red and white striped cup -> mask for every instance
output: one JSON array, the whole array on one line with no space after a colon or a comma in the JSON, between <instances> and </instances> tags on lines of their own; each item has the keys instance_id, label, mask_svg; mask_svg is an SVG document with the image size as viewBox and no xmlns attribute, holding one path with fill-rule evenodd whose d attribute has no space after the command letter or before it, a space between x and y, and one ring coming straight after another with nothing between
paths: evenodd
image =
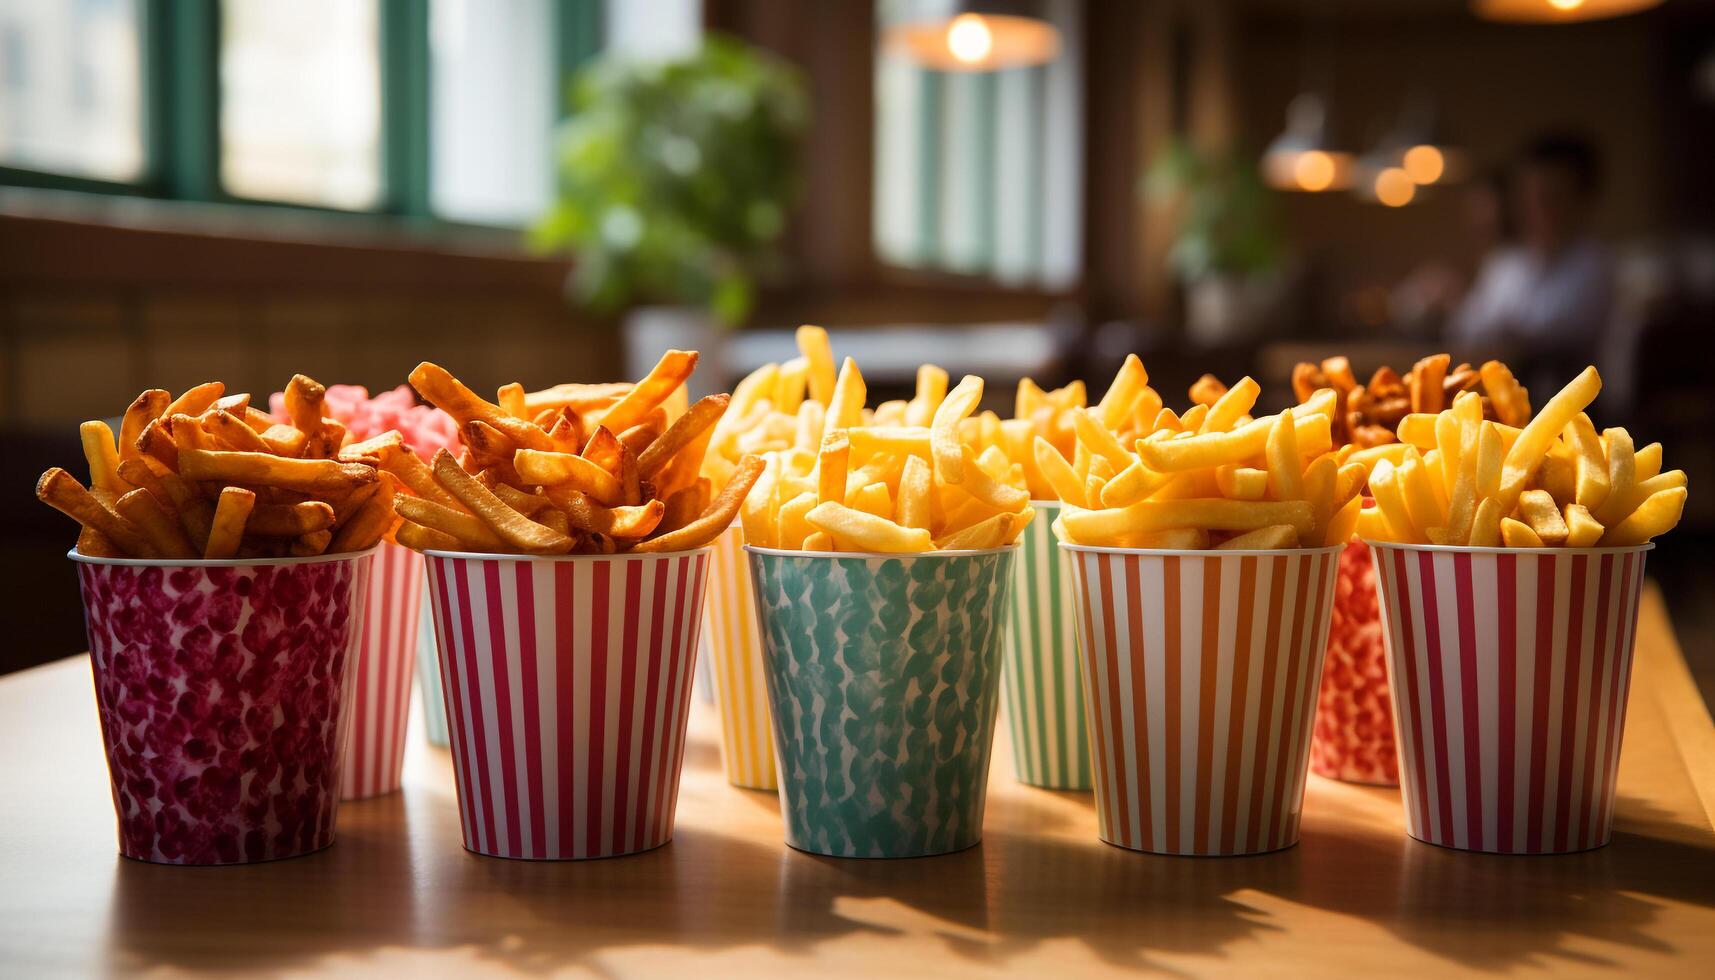
<instances>
[{"instance_id":1,"label":"red and white striped cup","mask_svg":"<svg viewBox=\"0 0 1715 980\"><path fill-rule=\"evenodd\" d=\"M1654 545L1609 549L1492 549L1371 543L1377 565L1408 832L1424 842L1467 850L1524 854L1566 853L1608 843L1645 553Z\"/></svg>"},{"instance_id":2,"label":"red and white striped cup","mask_svg":"<svg viewBox=\"0 0 1715 980\"><path fill-rule=\"evenodd\" d=\"M352 694L352 713L341 782L341 800L354 800L395 792L400 788L405 738L419 624L424 562L420 553L392 544L384 544L375 558Z\"/></svg>"},{"instance_id":3,"label":"red and white striped cup","mask_svg":"<svg viewBox=\"0 0 1715 980\"><path fill-rule=\"evenodd\" d=\"M427 564L465 847L495 857L559 860L616 856L656 848L672 838L709 552L705 550L678 553L600 556L529 557L428 552Z\"/></svg>"},{"instance_id":4,"label":"red and white striped cup","mask_svg":"<svg viewBox=\"0 0 1715 980\"><path fill-rule=\"evenodd\" d=\"M1328 628L1339 548L1260 551L1175 551L1103 548L1061 544L1071 559L1078 610L1084 684L1093 754L1098 828L1103 841L1122 847L1161 854L1227 856L1278 850L1297 843L1313 717Z\"/></svg>"}]
</instances>

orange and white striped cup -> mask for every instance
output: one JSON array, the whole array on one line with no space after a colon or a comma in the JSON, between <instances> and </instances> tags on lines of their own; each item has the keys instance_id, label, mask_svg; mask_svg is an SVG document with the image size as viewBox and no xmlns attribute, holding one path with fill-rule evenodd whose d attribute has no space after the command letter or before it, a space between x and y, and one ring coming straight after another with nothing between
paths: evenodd
<instances>
[{"instance_id":1,"label":"orange and white striped cup","mask_svg":"<svg viewBox=\"0 0 1715 980\"><path fill-rule=\"evenodd\" d=\"M363 799L394 792L401 788L405 736L420 620L424 559L419 553L394 544L383 544L374 560L351 699L352 705L341 782L341 800Z\"/></svg>"},{"instance_id":2,"label":"orange and white striped cup","mask_svg":"<svg viewBox=\"0 0 1715 980\"><path fill-rule=\"evenodd\" d=\"M1071 560L1078 608L1086 705L1090 720L1099 833L1103 841L1134 850L1177 855L1230 856L1282 849L1297 843L1314 711L1330 616L1339 548L1259 551L1176 551L1100 548L1062 543Z\"/></svg>"},{"instance_id":3,"label":"orange and white striped cup","mask_svg":"<svg viewBox=\"0 0 1715 980\"><path fill-rule=\"evenodd\" d=\"M706 601L704 635L712 663L716 701L721 719L722 757L728 782L738 787L772 791L778 789L768 699L749 562L745 554L742 526L735 523L714 542L709 575L709 594Z\"/></svg>"}]
</instances>

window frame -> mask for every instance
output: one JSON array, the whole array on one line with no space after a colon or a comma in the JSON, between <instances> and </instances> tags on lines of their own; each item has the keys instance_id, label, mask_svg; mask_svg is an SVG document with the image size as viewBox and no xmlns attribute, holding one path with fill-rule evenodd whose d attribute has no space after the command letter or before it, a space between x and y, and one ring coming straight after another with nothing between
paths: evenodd
<instances>
[{"instance_id":1,"label":"window frame","mask_svg":"<svg viewBox=\"0 0 1715 980\"><path fill-rule=\"evenodd\" d=\"M359 210L237 196L226 191L220 180L220 0L139 0L144 170L136 181L120 181L0 164L0 185L321 213L361 219L381 217L434 227L503 227L439 217L431 207L430 127L431 123L429 0L377 0L381 107L380 142L381 198L375 207ZM604 0L552 0L555 102L566 116L566 88L573 73L601 50L604 37Z\"/></svg>"}]
</instances>

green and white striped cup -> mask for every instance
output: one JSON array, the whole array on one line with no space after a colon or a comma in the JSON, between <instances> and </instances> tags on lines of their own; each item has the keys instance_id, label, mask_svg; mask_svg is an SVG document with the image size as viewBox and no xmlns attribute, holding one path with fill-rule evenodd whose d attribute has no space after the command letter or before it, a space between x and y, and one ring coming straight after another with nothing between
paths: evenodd
<instances>
[{"instance_id":1,"label":"green and white striped cup","mask_svg":"<svg viewBox=\"0 0 1715 980\"><path fill-rule=\"evenodd\" d=\"M1013 565L1014 580L1004 659L1005 700L1012 740L1015 775L1021 783L1048 789L1088 791L1093 785L1082 685L1071 572L1050 528L1062 509L1059 501L1032 501L1037 516L1020 536L1022 548Z\"/></svg>"}]
</instances>

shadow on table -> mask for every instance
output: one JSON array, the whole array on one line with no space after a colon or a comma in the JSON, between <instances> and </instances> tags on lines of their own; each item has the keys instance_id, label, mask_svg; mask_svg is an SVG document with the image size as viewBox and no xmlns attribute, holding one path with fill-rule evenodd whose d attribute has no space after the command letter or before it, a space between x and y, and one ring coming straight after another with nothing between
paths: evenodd
<instances>
[{"instance_id":1,"label":"shadow on table","mask_svg":"<svg viewBox=\"0 0 1715 980\"><path fill-rule=\"evenodd\" d=\"M1619 827L1609 846L1576 854L1549 856L1488 855L1441 848L1398 835L1366 834L1329 837L1307 834L1298 851L1305 864L1336 872L1305 876L1280 898L1369 921L1418 948L1474 969L1494 971L1522 965L1616 965L1573 947L1587 940L1669 955L1676 950L1647 933L1668 901L1715 909L1715 849L1687 837L1661 812L1636 799L1621 798Z\"/></svg>"},{"instance_id":2,"label":"shadow on table","mask_svg":"<svg viewBox=\"0 0 1715 980\"><path fill-rule=\"evenodd\" d=\"M1288 905L1306 906L1367 922L1422 950L1473 969L1496 970L1527 964L1601 965L1603 961L1574 949L1587 940L1650 951L1673 952L1645 933L1667 900L1715 908L1715 850L1681 835L1636 800L1622 800L1623 828L1609 849L1555 858L1495 857L1438 849L1382 830L1329 836L1309 826L1301 846L1271 855L1228 859L1172 858L1133 853L1066 833L1072 816L1054 799L1013 798L1003 830L991 829L982 845L951 856L904 861L857 861L823 858L708 830L682 827L671 844L646 855L592 862L536 863L432 853L458 839L456 806L421 795L357 803L335 847L317 856L266 865L220 869L177 869L120 861L114 873L111 933L116 963L123 972L165 967L194 971L279 970L378 957L385 951L461 949L474 958L536 974L578 964L600 968L602 954L644 944L704 952L763 945L792 954L857 934L928 936L971 964L997 965L1051 940L1075 939L1115 966L1167 968L1169 958L1188 954L1221 957L1236 946L1288 928L1277 916ZM233 909L269 906L270 892L318 897L248 926L244 951L211 955L194 924L234 921Z\"/></svg>"}]
</instances>

